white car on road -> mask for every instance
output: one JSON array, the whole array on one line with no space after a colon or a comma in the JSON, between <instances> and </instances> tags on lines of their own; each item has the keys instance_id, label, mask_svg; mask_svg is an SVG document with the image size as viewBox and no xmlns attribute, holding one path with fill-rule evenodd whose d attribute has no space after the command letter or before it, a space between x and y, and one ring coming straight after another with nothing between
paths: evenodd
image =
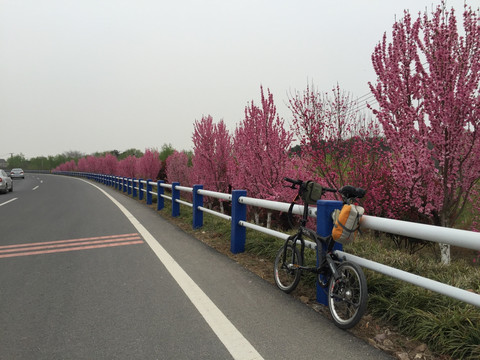
<instances>
[{"instance_id":1,"label":"white car on road","mask_svg":"<svg viewBox=\"0 0 480 360\"><path fill-rule=\"evenodd\" d=\"M13 182L11 178L7 174L4 170L0 170L0 192L5 192L3 193L12 192L13 190Z\"/></svg>"},{"instance_id":2,"label":"white car on road","mask_svg":"<svg viewBox=\"0 0 480 360\"><path fill-rule=\"evenodd\" d=\"M12 179L16 178L20 178L24 179L25 178L23 169L19 168L15 168L10 171L10 176Z\"/></svg>"}]
</instances>

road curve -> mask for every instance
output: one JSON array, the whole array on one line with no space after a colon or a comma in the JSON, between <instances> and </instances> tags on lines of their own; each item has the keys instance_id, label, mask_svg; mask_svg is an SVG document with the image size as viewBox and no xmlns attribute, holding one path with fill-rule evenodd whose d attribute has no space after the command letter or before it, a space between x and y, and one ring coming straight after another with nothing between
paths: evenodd
<instances>
[{"instance_id":1,"label":"road curve","mask_svg":"<svg viewBox=\"0 0 480 360\"><path fill-rule=\"evenodd\" d=\"M78 179L60 176L28 174L24 180L15 180L13 193L0 195L0 359L262 359L391 359L387 355L373 348L344 331L339 330L328 320L243 268L230 259L203 244L161 218L154 210L110 188Z\"/></svg>"}]
</instances>

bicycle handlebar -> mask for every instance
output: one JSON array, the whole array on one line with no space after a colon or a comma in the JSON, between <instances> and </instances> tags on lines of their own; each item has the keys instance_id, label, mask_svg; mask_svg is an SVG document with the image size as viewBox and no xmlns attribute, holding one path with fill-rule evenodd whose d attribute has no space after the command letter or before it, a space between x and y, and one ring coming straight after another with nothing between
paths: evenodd
<instances>
[{"instance_id":1,"label":"bicycle handlebar","mask_svg":"<svg viewBox=\"0 0 480 360\"><path fill-rule=\"evenodd\" d=\"M285 176L284 181L286 181L292 183L293 187L295 185L300 185L304 182L301 180L296 180L286 177Z\"/></svg>"},{"instance_id":2,"label":"bicycle handlebar","mask_svg":"<svg viewBox=\"0 0 480 360\"><path fill-rule=\"evenodd\" d=\"M292 188L295 188L295 185L300 185L300 186L305 183L304 181L297 179L299 180L290 179L292 178L285 177L284 180L285 181L292 183ZM323 192L324 191L331 192L337 192L337 189L330 188L326 187L322 187Z\"/></svg>"},{"instance_id":3,"label":"bicycle handlebar","mask_svg":"<svg viewBox=\"0 0 480 360\"><path fill-rule=\"evenodd\" d=\"M322 187L323 191L332 192L336 192L339 190L332 188Z\"/></svg>"},{"instance_id":4,"label":"bicycle handlebar","mask_svg":"<svg viewBox=\"0 0 480 360\"><path fill-rule=\"evenodd\" d=\"M333 188L322 187L323 192L338 192L346 199L363 198L367 191L361 188L357 188L350 185L345 185L347 186L344 186L338 190ZM304 183L304 181L298 179L298 180L291 179L291 178L286 177L285 176L284 181L290 182L292 184L291 188L294 189L297 184L301 187Z\"/></svg>"}]
</instances>

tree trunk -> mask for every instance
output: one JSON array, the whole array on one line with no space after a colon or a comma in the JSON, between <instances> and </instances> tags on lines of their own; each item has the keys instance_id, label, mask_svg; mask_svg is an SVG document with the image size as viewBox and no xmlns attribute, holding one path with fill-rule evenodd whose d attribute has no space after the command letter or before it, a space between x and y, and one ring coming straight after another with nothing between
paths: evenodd
<instances>
[{"instance_id":1,"label":"tree trunk","mask_svg":"<svg viewBox=\"0 0 480 360\"><path fill-rule=\"evenodd\" d=\"M439 245L441 256L441 263L445 265L450 265L451 259L450 250L450 246L449 244L445 244L439 243ZM441 226L445 227L449 227L448 226L444 212L442 212L441 217Z\"/></svg>"},{"instance_id":2,"label":"tree trunk","mask_svg":"<svg viewBox=\"0 0 480 360\"><path fill-rule=\"evenodd\" d=\"M260 222L259 217L259 213L257 212L256 211L254 215L255 219L255 224L258 225L259 225Z\"/></svg>"},{"instance_id":3,"label":"tree trunk","mask_svg":"<svg viewBox=\"0 0 480 360\"><path fill-rule=\"evenodd\" d=\"M265 226L269 229L271 229L271 220L272 214L273 213L269 212L267 214L267 226Z\"/></svg>"},{"instance_id":4,"label":"tree trunk","mask_svg":"<svg viewBox=\"0 0 480 360\"><path fill-rule=\"evenodd\" d=\"M445 265L449 265L451 261L450 250L450 246L449 244L445 244L439 243L440 250L441 254L441 263Z\"/></svg>"}]
</instances>

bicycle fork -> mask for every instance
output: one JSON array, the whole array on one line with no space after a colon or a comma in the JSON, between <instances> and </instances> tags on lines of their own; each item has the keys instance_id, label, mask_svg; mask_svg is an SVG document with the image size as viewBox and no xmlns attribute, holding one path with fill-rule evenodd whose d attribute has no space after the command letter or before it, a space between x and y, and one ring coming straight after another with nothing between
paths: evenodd
<instances>
[{"instance_id":1,"label":"bicycle fork","mask_svg":"<svg viewBox=\"0 0 480 360\"><path fill-rule=\"evenodd\" d=\"M337 265L329 253L325 253L319 261L319 265L317 269L318 279L319 284L323 287L327 286L331 277L337 282L341 277L337 269Z\"/></svg>"},{"instance_id":2,"label":"bicycle fork","mask_svg":"<svg viewBox=\"0 0 480 360\"><path fill-rule=\"evenodd\" d=\"M288 239L292 241L292 250L291 259L288 259L287 252L287 247L288 241L286 242L284 247L283 250L283 266L284 266L289 270L293 270L301 268L301 266L297 263L296 264L295 262L296 250L295 252L296 246L296 239ZM297 262L301 261L297 259Z\"/></svg>"},{"instance_id":3,"label":"bicycle fork","mask_svg":"<svg viewBox=\"0 0 480 360\"><path fill-rule=\"evenodd\" d=\"M337 269L337 267L334 261L330 255L330 254L327 253L325 257L329 268L333 277L336 281L341 277L338 272Z\"/></svg>"}]
</instances>

